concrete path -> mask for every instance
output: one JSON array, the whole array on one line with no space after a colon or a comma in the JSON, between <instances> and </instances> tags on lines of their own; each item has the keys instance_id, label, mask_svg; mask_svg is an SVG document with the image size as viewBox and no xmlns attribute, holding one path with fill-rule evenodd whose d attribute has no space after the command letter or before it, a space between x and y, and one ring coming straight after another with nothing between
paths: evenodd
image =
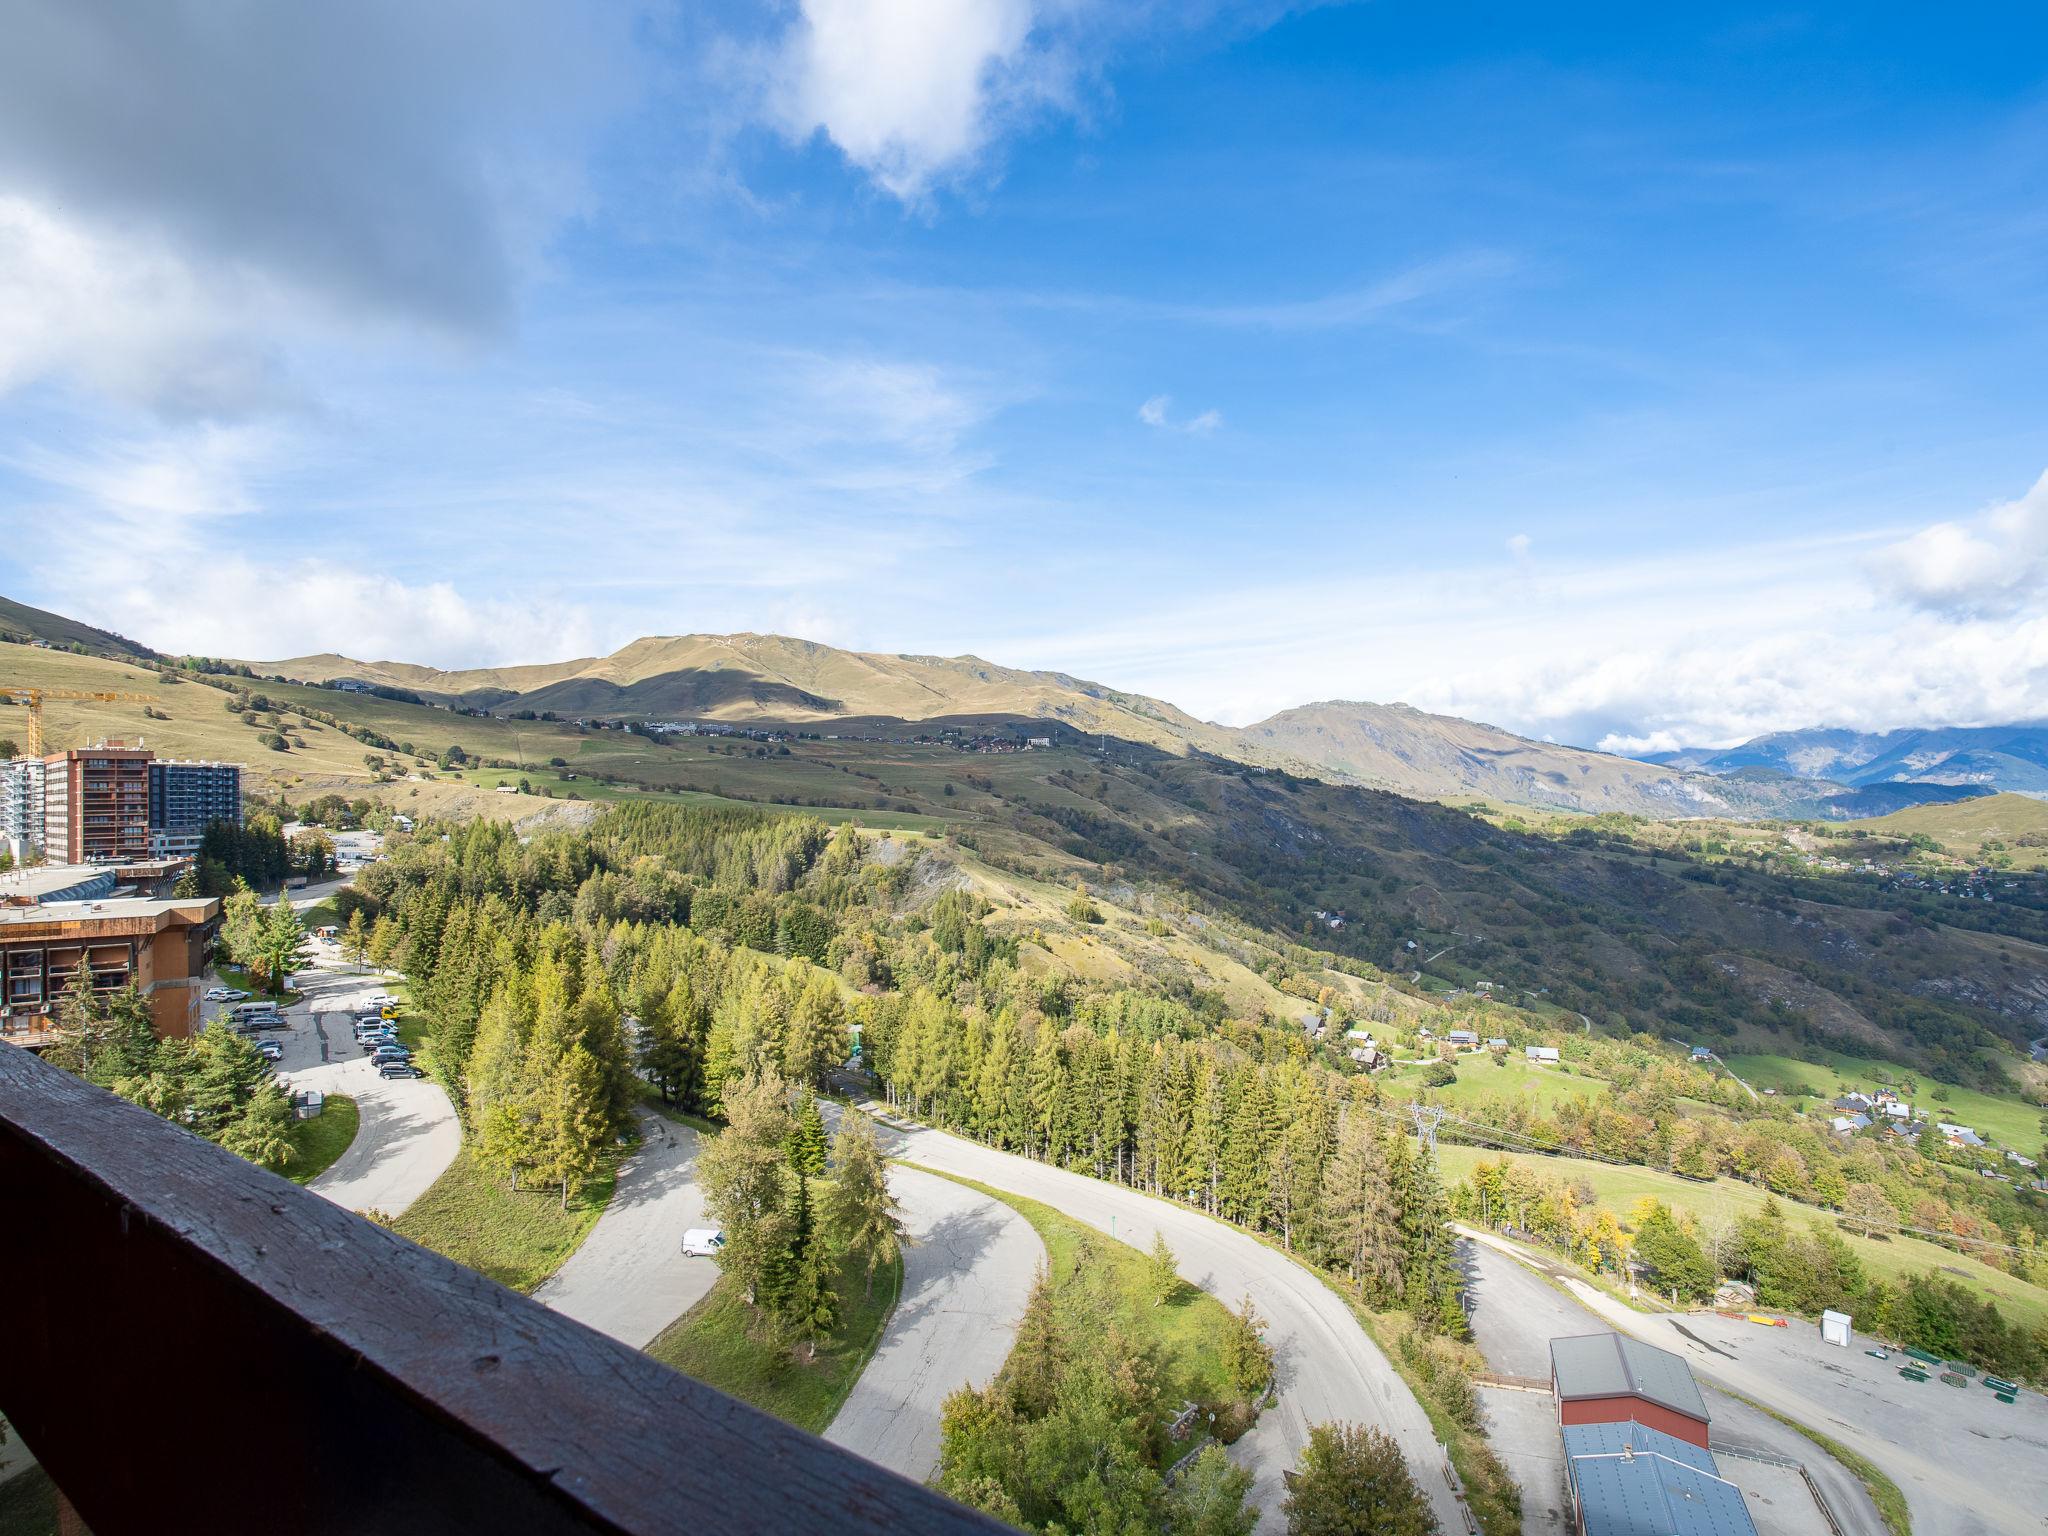
<instances>
[{"instance_id":1,"label":"concrete path","mask_svg":"<svg viewBox=\"0 0 2048 1536\"><path fill-rule=\"evenodd\" d=\"M1582 1311L1608 1326L1682 1355L1703 1384L1741 1394L1841 1442L1885 1471L1906 1496L1916 1536L1997 1536L2048 1531L2048 1400L2027 1391L2014 1406L1999 1404L1980 1385L1960 1390L1899 1380L1896 1362L1878 1362L1861 1352L1871 1341L1860 1335L1851 1350L1822 1345L1812 1324L1770 1330L1708 1313L1652 1315L1636 1311L1568 1275L1563 1281ZM1845 1471L1804 1437L1776 1441L1785 1431L1776 1421L1727 1397L1710 1397L1718 1444L1725 1429L1732 1443L1776 1450L1806 1462L1849 1529L1882 1530L1874 1510ZM1458 1228L1475 1243L1526 1264L1528 1257L1493 1234Z\"/></svg>"},{"instance_id":2,"label":"concrete path","mask_svg":"<svg viewBox=\"0 0 2048 1536\"><path fill-rule=\"evenodd\" d=\"M940 1410L947 1396L963 1385L984 1386L1006 1360L1035 1277L1047 1254L1035 1230L1012 1206L932 1174L897 1165L889 1170L890 1186L902 1205L907 1230L903 1290L873 1357L824 1437L920 1483L936 1472L940 1451Z\"/></svg>"},{"instance_id":3,"label":"concrete path","mask_svg":"<svg viewBox=\"0 0 2048 1536\"><path fill-rule=\"evenodd\" d=\"M707 1293L721 1272L713 1259L684 1257L680 1250L684 1231L707 1225L702 1196L693 1176L699 1141L697 1131L645 1111L638 1117L642 1143L622 1165L611 1201L576 1252L534 1292L535 1299L635 1349L642 1349Z\"/></svg>"},{"instance_id":4,"label":"concrete path","mask_svg":"<svg viewBox=\"0 0 2048 1536\"><path fill-rule=\"evenodd\" d=\"M1283 1473L1296 1465L1311 1425L1335 1420L1377 1426L1395 1438L1446 1533L1466 1530L1465 1517L1444 1476L1445 1456L1419 1403L1357 1322L1344 1301L1307 1270L1247 1234L1186 1208L929 1129L881 1119L887 1108L869 1105L878 1116L878 1137L889 1155L1044 1202L1143 1251L1162 1232L1178 1257L1181 1276L1233 1308L1246 1293L1269 1324L1265 1336L1275 1352L1279 1394L1252 1431L1231 1448L1232 1457L1255 1474L1251 1500L1261 1512L1260 1531L1282 1530Z\"/></svg>"}]
</instances>

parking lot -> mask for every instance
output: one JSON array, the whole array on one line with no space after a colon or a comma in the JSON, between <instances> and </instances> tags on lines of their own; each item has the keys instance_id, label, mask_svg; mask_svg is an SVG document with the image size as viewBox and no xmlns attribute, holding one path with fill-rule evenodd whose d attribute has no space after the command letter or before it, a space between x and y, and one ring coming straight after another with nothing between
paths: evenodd
<instances>
[{"instance_id":1,"label":"parking lot","mask_svg":"<svg viewBox=\"0 0 2048 1536\"><path fill-rule=\"evenodd\" d=\"M353 1015L367 1008L370 998L392 986L393 978L374 972L357 975L331 943L312 944L313 966L292 978L302 1000L283 1010L287 1028L260 1032L255 1039L277 1041L283 1050L277 1072L295 1093L309 1089L348 1095L358 1104L358 1134L348 1150L308 1187L346 1208L398 1214L427 1190L459 1152L461 1133L445 1090L429 1079L388 1079L380 1077L353 1034ZM208 1004L209 1015L233 1004Z\"/></svg>"},{"instance_id":2,"label":"parking lot","mask_svg":"<svg viewBox=\"0 0 2048 1536\"><path fill-rule=\"evenodd\" d=\"M1553 1338L1604 1331L1611 1326L1505 1253L1468 1240L1461 1243L1474 1338L1495 1373L1545 1385L1542 1392L1495 1386L1481 1387L1490 1444L1523 1489L1523 1536L1563 1536L1572 1529L1565 1487L1563 1449L1548 1385L1550 1373L1549 1344ZM1741 1489L1759 1536L1830 1536L1829 1526L1797 1469L1805 1463L1846 1530L1879 1531L1882 1523L1859 1483L1804 1437L1746 1403L1718 1390L1702 1376L1711 1418L1711 1439L1722 1476Z\"/></svg>"}]
</instances>

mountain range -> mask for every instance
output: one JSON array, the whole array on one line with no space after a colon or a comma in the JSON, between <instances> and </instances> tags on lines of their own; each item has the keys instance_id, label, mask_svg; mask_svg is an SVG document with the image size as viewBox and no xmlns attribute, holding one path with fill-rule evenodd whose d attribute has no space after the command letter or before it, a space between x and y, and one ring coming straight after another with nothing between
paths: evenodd
<instances>
[{"instance_id":1,"label":"mountain range","mask_svg":"<svg viewBox=\"0 0 2048 1536\"><path fill-rule=\"evenodd\" d=\"M1871 734L1839 729L1816 729L1768 734L1726 750L1691 750L1648 755L1642 760L1681 770L1723 775L1763 772L1859 787L1886 785L1950 785L2048 795L2048 724L2033 723L1981 727L1906 729Z\"/></svg>"},{"instance_id":2,"label":"mountain range","mask_svg":"<svg viewBox=\"0 0 2048 1536\"><path fill-rule=\"evenodd\" d=\"M440 707L507 715L778 725L884 735L892 721L976 731L1111 737L1178 754L1193 752L1431 799L1480 799L1504 805L1574 813L1616 812L1647 817L1864 817L2008 789L2048 795L2048 727L2017 726L1863 734L1825 730L1779 733L1727 750L1698 750L1634 758L1526 738L1489 725L1390 704L1337 700L1305 704L1239 729L1201 720L1167 702L1063 673L1009 668L977 658L856 652L780 635L745 634L644 637L608 655L529 665L460 670L325 654L245 663L260 676L330 687L350 683ZM157 654L122 637L0 598L0 632L124 660Z\"/></svg>"}]
</instances>

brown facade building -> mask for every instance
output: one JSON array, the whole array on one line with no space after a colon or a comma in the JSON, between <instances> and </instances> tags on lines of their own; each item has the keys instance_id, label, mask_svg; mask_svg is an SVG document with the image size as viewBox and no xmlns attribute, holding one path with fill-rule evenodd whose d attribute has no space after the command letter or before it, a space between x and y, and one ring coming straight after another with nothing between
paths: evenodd
<instances>
[{"instance_id":1,"label":"brown facade building","mask_svg":"<svg viewBox=\"0 0 2048 1536\"><path fill-rule=\"evenodd\" d=\"M54 754L46 759L43 792L46 855L52 863L72 864L141 862L151 857L150 766L153 755L148 749L106 745Z\"/></svg>"},{"instance_id":2,"label":"brown facade building","mask_svg":"<svg viewBox=\"0 0 2048 1536\"><path fill-rule=\"evenodd\" d=\"M149 1001L157 1036L189 1037L199 1031L205 970L221 907L215 898L170 899L110 898L103 900L0 907L0 1041L32 1047L47 1044L62 997L83 961L99 993L111 994L133 981Z\"/></svg>"}]
</instances>

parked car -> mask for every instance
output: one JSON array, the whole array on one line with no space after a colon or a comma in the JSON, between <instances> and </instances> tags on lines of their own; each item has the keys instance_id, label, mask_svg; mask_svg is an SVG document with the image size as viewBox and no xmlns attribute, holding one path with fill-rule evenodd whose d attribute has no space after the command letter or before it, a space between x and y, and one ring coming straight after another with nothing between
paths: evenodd
<instances>
[{"instance_id":1,"label":"parked car","mask_svg":"<svg viewBox=\"0 0 2048 1536\"><path fill-rule=\"evenodd\" d=\"M283 1054L283 1048L280 1042L273 1040L263 1040L256 1043L255 1047L263 1056L272 1061L280 1061Z\"/></svg>"},{"instance_id":2,"label":"parked car","mask_svg":"<svg viewBox=\"0 0 2048 1536\"><path fill-rule=\"evenodd\" d=\"M372 1054L372 1062L379 1063L394 1060L410 1061L411 1053L406 1047L396 1044L379 1045Z\"/></svg>"},{"instance_id":3,"label":"parked car","mask_svg":"<svg viewBox=\"0 0 2048 1536\"><path fill-rule=\"evenodd\" d=\"M378 1067L379 1076L383 1079L411 1079L423 1077L425 1072L406 1061L387 1060L380 1063Z\"/></svg>"},{"instance_id":4,"label":"parked car","mask_svg":"<svg viewBox=\"0 0 2048 1536\"><path fill-rule=\"evenodd\" d=\"M688 1229L683 1235L681 1251L684 1256L715 1257L725 1242L721 1228Z\"/></svg>"},{"instance_id":5,"label":"parked car","mask_svg":"<svg viewBox=\"0 0 2048 1536\"><path fill-rule=\"evenodd\" d=\"M220 986L209 990L206 995L209 1000L239 1002L251 998L251 993L246 990Z\"/></svg>"},{"instance_id":6,"label":"parked car","mask_svg":"<svg viewBox=\"0 0 2048 1536\"><path fill-rule=\"evenodd\" d=\"M366 1054L370 1054L387 1049L404 1049L403 1045L393 1036L368 1036L361 1039L359 1043Z\"/></svg>"}]
</instances>

